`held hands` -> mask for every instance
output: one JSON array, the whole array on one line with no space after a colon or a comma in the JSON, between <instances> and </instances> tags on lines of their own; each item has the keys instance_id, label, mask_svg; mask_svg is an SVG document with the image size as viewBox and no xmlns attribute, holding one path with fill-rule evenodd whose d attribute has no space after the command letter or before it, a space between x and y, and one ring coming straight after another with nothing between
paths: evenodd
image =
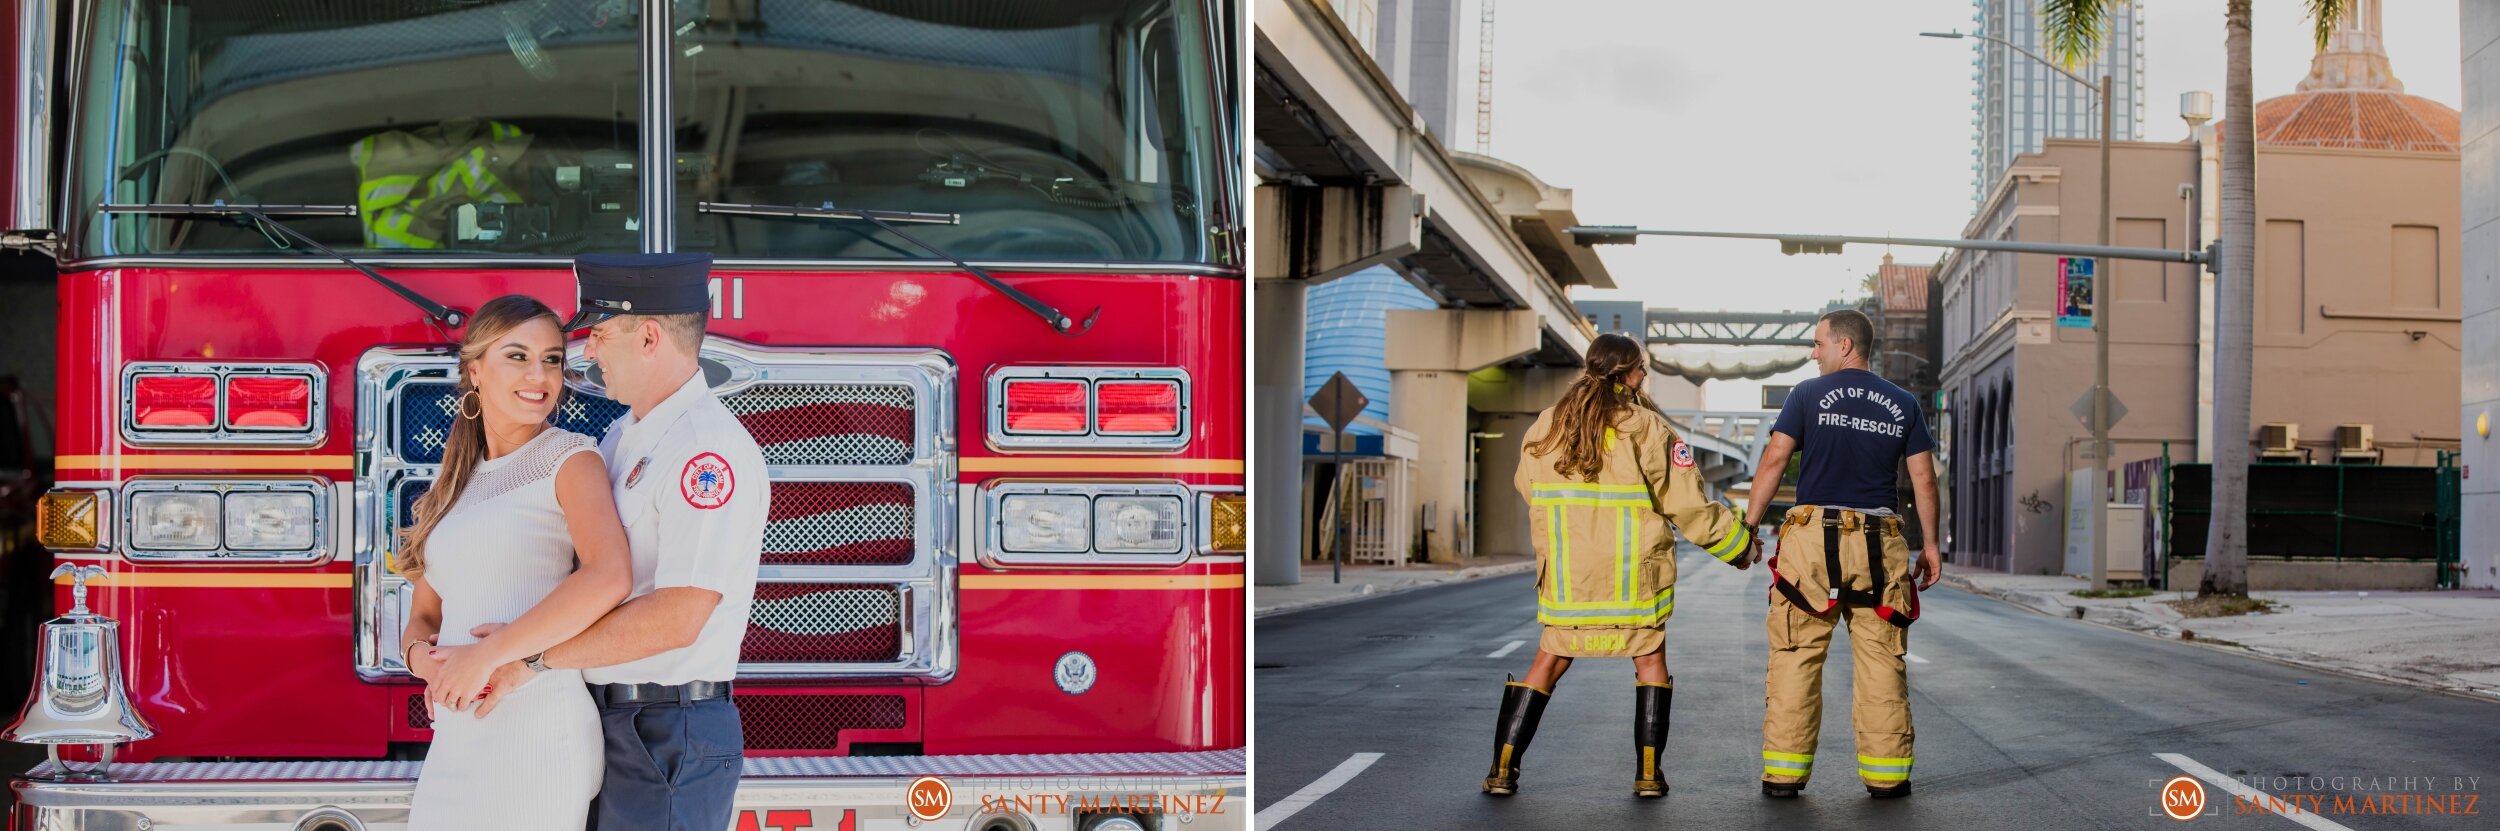
<instances>
[{"instance_id":1,"label":"held hands","mask_svg":"<svg viewBox=\"0 0 2500 831\"><path fill-rule=\"evenodd\" d=\"M1942 562L1939 548L1932 543L1924 546L1913 568L1913 578L1920 589L1924 590L1933 586L1941 577Z\"/></svg>"},{"instance_id":2,"label":"held hands","mask_svg":"<svg viewBox=\"0 0 2500 831\"><path fill-rule=\"evenodd\" d=\"M473 715L480 719L486 717L497 704L512 693L532 681L537 673L518 660L496 667L490 675L486 691L480 696Z\"/></svg>"},{"instance_id":3,"label":"held hands","mask_svg":"<svg viewBox=\"0 0 2500 831\"><path fill-rule=\"evenodd\" d=\"M461 646L437 647L426 651L427 655L441 664L436 676L430 679L426 695L430 702L449 710L466 711L484 692L492 669L485 651L475 644Z\"/></svg>"},{"instance_id":4,"label":"held hands","mask_svg":"<svg viewBox=\"0 0 2500 831\"><path fill-rule=\"evenodd\" d=\"M473 717L482 719L503 699L532 680L536 673L519 661L512 661L493 668L487 678L485 687L479 692L474 702ZM508 624L502 622L488 622L472 628L470 634L481 641L494 635Z\"/></svg>"}]
</instances>

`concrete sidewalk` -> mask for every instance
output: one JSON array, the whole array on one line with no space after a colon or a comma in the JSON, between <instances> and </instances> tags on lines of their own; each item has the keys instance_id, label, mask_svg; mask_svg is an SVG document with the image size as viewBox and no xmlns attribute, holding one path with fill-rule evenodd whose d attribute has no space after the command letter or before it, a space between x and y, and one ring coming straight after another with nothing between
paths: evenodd
<instances>
[{"instance_id":1,"label":"concrete sidewalk","mask_svg":"<svg viewBox=\"0 0 2500 831\"><path fill-rule=\"evenodd\" d=\"M1342 582L1331 582L1331 564L1324 562L1304 562L1299 584L1288 586L1259 585L1253 588L1254 618L1326 606L1441 584L1497 576L1532 572L1537 565L1533 554L1480 556L1462 564L1413 564L1398 566L1348 564L1343 568Z\"/></svg>"},{"instance_id":2,"label":"concrete sidewalk","mask_svg":"<svg viewBox=\"0 0 2500 831\"><path fill-rule=\"evenodd\" d=\"M2089 586L2086 580L2061 576L2019 575L1948 568L1943 580L1967 591L2013 603L2052 616L2071 617L2164 638L2188 640L2221 649L2241 651L2287 663L2406 685L2500 700L2500 650L2489 645L2500 641L2500 591L2257 591L2251 597L2276 602L2272 611L2231 617L2187 618L2166 602L2193 598L2194 592L2159 591L2146 597L2085 599L2069 593Z\"/></svg>"}]
</instances>

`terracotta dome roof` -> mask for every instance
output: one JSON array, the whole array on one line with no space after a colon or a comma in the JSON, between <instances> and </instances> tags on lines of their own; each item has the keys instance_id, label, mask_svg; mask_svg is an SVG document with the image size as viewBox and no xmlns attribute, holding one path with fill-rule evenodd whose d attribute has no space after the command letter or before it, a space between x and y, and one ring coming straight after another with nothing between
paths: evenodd
<instances>
[{"instance_id":1,"label":"terracotta dome roof","mask_svg":"<svg viewBox=\"0 0 2500 831\"><path fill-rule=\"evenodd\" d=\"M2427 98L2405 94L2402 82L2394 76L2384 44L2381 16L2383 0L2352 0L2326 43L2313 57L2311 69L2292 94L2254 103L2254 138L2259 145L2459 153L2461 142L2459 111Z\"/></svg>"},{"instance_id":2,"label":"terracotta dome roof","mask_svg":"<svg viewBox=\"0 0 2500 831\"><path fill-rule=\"evenodd\" d=\"M2299 92L2258 102L2254 106L2255 140L2262 145L2457 153L2461 147L2459 111L2427 98L2382 90L2339 89Z\"/></svg>"}]
</instances>

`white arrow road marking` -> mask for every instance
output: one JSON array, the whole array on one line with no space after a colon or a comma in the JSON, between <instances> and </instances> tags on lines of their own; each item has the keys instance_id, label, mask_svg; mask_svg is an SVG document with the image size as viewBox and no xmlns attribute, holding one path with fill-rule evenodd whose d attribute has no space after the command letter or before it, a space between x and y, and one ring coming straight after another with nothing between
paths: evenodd
<instances>
[{"instance_id":1,"label":"white arrow road marking","mask_svg":"<svg viewBox=\"0 0 2500 831\"><path fill-rule=\"evenodd\" d=\"M1296 792L1263 809L1256 811L1256 831L1267 831L1345 784L1382 757L1383 753L1367 752L1354 754L1329 772Z\"/></svg>"},{"instance_id":2,"label":"white arrow road marking","mask_svg":"<svg viewBox=\"0 0 2500 831\"><path fill-rule=\"evenodd\" d=\"M1486 656L1489 658L1500 658L1509 654L1524 645L1525 640L1512 640L1505 645Z\"/></svg>"},{"instance_id":3,"label":"white arrow road marking","mask_svg":"<svg viewBox=\"0 0 2500 831\"><path fill-rule=\"evenodd\" d=\"M2236 780L2181 754L2157 752L2154 756L2198 778L2279 816L2317 831L2353 831L2348 827L2302 809L2292 803L2265 793Z\"/></svg>"}]
</instances>

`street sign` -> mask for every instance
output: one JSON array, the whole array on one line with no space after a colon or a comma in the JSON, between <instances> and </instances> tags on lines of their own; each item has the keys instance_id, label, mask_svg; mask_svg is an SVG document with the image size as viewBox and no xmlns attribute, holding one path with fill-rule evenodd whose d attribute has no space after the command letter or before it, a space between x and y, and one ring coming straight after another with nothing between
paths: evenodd
<instances>
[{"instance_id":1,"label":"street sign","mask_svg":"<svg viewBox=\"0 0 2500 831\"><path fill-rule=\"evenodd\" d=\"M1342 433L1367 407L1369 400L1341 371L1331 377L1307 402L1329 426L1333 432Z\"/></svg>"},{"instance_id":2,"label":"street sign","mask_svg":"<svg viewBox=\"0 0 2500 831\"><path fill-rule=\"evenodd\" d=\"M1330 427L1336 438L1332 446L1333 465L1337 479L1335 500L1345 506L1346 469L1343 459L1345 448L1345 430L1363 411L1370 401L1342 372L1336 372L1307 402ZM1345 548L1350 522L1351 509L1339 510L1332 568L1332 583L1341 582Z\"/></svg>"},{"instance_id":3,"label":"street sign","mask_svg":"<svg viewBox=\"0 0 2500 831\"><path fill-rule=\"evenodd\" d=\"M2087 429L2091 427L2093 411L2093 390L2087 390L2069 409ZM2123 404L2114 393L2103 390L2103 394L2108 396L2108 407L2109 423L2104 427L2114 427L2123 417L2127 411Z\"/></svg>"}]
</instances>

